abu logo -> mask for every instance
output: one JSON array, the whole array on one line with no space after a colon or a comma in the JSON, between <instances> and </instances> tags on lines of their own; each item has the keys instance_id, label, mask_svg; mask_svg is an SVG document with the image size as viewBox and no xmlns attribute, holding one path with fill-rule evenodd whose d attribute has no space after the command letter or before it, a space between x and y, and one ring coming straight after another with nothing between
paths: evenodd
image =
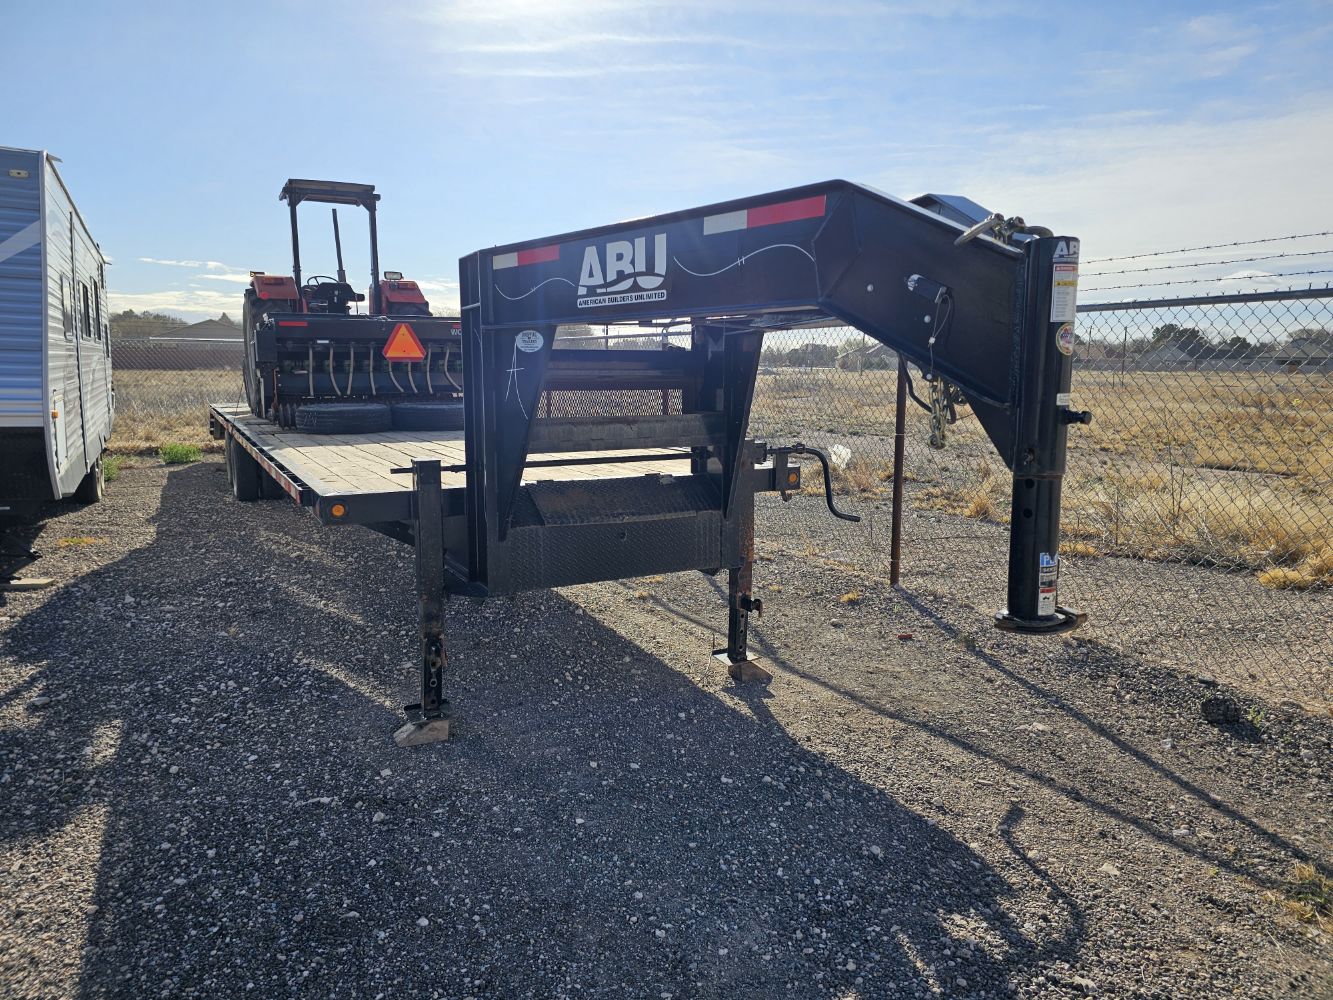
<instances>
[{"instance_id":1,"label":"abu logo","mask_svg":"<svg viewBox=\"0 0 1333 1000\"><path fill-rule=\"evenodd\" d=\"M1080 241L1076 239L1062 239L1057 244L1053 256L1056 261L1078 261L1080 252Z\"/></svg>"},{"instance_id":2,"label":"abu logo","mask_svg":"<svg viewBox=\"0 0 1333 1000\"><path fill-rule=\"evenodd\" d=\"M596 245L585 247L578 284L579 305L606 305L666 298L666 292L661 287L665 281L667 264L666 233L653 235L651 262L648 251L648 238L643 236L628 240L611 241L605 245L604 252ZM643 296L633 291L635 287L655 294Z\"/></svg>"}]
</instances>

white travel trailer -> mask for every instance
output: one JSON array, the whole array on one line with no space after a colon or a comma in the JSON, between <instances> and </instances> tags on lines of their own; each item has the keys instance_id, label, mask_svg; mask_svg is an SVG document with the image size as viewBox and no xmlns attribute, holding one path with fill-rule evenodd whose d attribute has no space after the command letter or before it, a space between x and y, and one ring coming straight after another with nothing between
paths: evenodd
<instances>
[{"instance_id":1,"label":"white travel trailer","mask_svg":"<svg viewBox=\"0 0 1333 1000\"><path fill-rule=\"evenodd\" d=\"M44 502L72 497L84 503L99 500L103 489L102 455L112 428L114 400L111 384L109 316L106 303L105 260L56 170L57 159L44 151L0 147L0 519L32 516Z\"/></svg>"}]
</instances>

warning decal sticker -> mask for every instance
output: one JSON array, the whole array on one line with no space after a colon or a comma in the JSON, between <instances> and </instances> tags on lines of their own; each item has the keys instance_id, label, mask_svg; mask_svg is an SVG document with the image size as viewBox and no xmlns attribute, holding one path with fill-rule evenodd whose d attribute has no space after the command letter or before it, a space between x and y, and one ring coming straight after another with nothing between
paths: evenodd
<instances>
[{"instance_id":1,"label":"warning decal sticker","mask_svg":"<svg viewBox=\"0 0 1333 1000\"><path fill-rule=\"evenodd\" d=\"M1040 552L1039 573L1038 615L1043 617L1056 614L1057 601L1057 584L1059 573L1059 558L1048 553Z\"/></svg>"},{"instance_id":2,"label":"warning decal sticker","mask_svg":"<svg viewBox=\"0 0 1333 1000\"><path fill-rule=\"evenodd\" d=\"M1050 322L1071 323L1075 320L1078 277L1078 263L1054 263L1053 269Z\"/></svg>"}]
</instances>

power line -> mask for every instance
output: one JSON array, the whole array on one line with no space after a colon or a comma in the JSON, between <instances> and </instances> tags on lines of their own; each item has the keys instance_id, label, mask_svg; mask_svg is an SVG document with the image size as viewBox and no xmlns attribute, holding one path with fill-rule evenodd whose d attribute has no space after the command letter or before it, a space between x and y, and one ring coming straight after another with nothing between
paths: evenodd
<instances>
[{"instance_id":1,"label":"power line","mask_svg":"<svg viewBox=\"0 0 1333 1000\"><path fill-rule=\"evenodd\" d=\"M1319 232L1284 236L1203 246L1112 257L1092 259L1083 262L1086 264L1111 262L1206 250L1227 248L1275 242L1333 235L1333 231Z\"/></svg>"},{"instance_id":2,"label":"power line","mask_svg":"<svg viewBox=\"0 0 1333 1000\"><path fill-rule=\"evenodd\" d=\"M1314 256L1333 253L1333 249L1315 250L1316 251L1284 253L1243 258L1236 258L1216 260L1185 264L1161 265L1113 271L1085 273L1084 277L1095 277L1165 270L1205 267L1290 258Z\"/></svg>"},{"instance_id":3,"label":"power line","mask_svg":"<svg viewBox=\"0 0 1333 1000\"><path fill-rule=\"evenodd\" d=\"M1225 276L1217 278L1205 278L1185 279L1170 281L1102 286L1090 286L1080 290L1085 291L1095 291L1155 287L1171 285L1207 283L1211 282L1230 281L1242 282L1248 279L1244 277ZM1326 274L1333 274L1333 269L1320 269L1250 277L1258 277L1282 279L1299 276Z\"/></svg>"}]
</instances>

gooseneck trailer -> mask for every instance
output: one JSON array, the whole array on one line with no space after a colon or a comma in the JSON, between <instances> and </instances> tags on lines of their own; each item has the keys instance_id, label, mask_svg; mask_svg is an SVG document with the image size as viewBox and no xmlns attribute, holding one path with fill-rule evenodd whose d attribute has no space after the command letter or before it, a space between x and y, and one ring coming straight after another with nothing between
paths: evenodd
<instances>
[{"instance_id":1,"label":"gooseneck trailer","mask_svg":"<svg viewBox=\"0 0 1333 1000\"><path fill-rule=\"evenodd\" d=\"M260 479L272 479L330 524L362 523L415 546L420 613L420 699L396 738L405 745L443 738L448 732L442 607L448 593L484 598L532 589L682 570L728 571L728 644L716 654L738 681L762 674L746 648L749 616L761 608L752 586L755 491L797 490L801 472L793 457L813 453L823 465L828 506L837 517L823 456L799 443L764 443L748 437L750 411L765 332L841 321L869 335L959 391L1014 475L1007 601L995 624L1018 633L1059 633L1079 626L1084 616L1057 602L1060 489L1068 424L1090 419L1069 407L1078 241L1012 220L959 213L956 200L909 203L845 181L831 182L481 251L460 260L464 425L461 435L371 435L334 442L300 438L255 417L214 406L213 433L226 438L238 496L253 499ZM562 324L628 324L688 332L689 348L573 350L556 339Z\"/></svg>"}]
</instances>

